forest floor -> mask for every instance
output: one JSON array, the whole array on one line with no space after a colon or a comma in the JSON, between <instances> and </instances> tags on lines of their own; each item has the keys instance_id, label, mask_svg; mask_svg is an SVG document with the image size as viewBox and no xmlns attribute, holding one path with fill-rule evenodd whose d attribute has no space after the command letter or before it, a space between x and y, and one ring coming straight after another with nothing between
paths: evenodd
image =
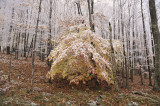
<instances>
[{"instance_id":1,"label":"forest floor","mask_svg":"<svg viewBox=\"0 0 160 106\"><path fill-rule=\"evenodd\" d=\"M71 87L69 87L65 84L61 83L62 84L58 85L54 83L48 83L48 80L46 79L46 75L49 70L49 68L46 64L46 62L44 62L40 61L37 56L36 59L35 64L34 83L33 92L30 92L30 88L31 66L31 58L28 58L28 61L21 57L17 60L14 59L14 56L12 56L13 60L12 65L11 76L11 80L9 83L7 79L8 78L9 66L9 56L5 55L1 55L0 58L0 105L27 105L32 106L36 105L49 106L69 106L73 105L77 106L81 105L94 106L100 105L104 106L113 105L121 106L125 105L127 106L150 105L160 105L160 93L153 91L151 86L148 86L148 79L144 79L144 85L140 85L140 78L138 75L134 77L134 82L129 82L129 90L126 88L120 88L120 90L118 93L114 92L112 88L106 90L96 89L91 89L87 88L83 89Z\"/></svg>"}]
</instances>

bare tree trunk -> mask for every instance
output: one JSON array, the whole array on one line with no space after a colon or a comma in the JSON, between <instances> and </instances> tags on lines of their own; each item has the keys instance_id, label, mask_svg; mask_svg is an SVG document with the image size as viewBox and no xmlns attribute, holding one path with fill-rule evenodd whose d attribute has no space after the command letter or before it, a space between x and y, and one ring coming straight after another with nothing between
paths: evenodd
<instances>
[{"instance_id":1,"label":"bare tree trunk","mask_svg":"<svg viewBox=\"0 0 160 106\"><path fill-rule=\"evenodd\" d=\"M11 73L12 61L12 52L11 50L10 56L9 69L8 81L10 82L11 78Z\"/></svg>"},{"instance_id":2,"label":"bare tree trunk","mask_svg":"<svg viewBox=\"0 0 160 106\"><path fill-rule=\"evenodd\" d=\"M7 55L11 54L10 53L10 46L7 46Z\"/></svg>"},{"instance_id":3,"label":"bare tree trunk","mask_svg":"<svg viewBox=\"0 0 160 106\"><path fill-rule=\"evenodd\" d=\"M13 37L12 45L13 46L9 48L11 48L10 52L10 56L9 69L8 81L10 82L11 78L11 74L12 62L12 55L14 42L14 38ZM14 36L15 38L15 33Z\"/></svg>"},{"instance_id":4,"label":"bare tree trunk","mask_svg":"<svg viewBox=\"0 0 160 106\"><path fill-rule=\"evenodd\" d=\"M34 71L34 67L35 55L36 43L38 30L39 22L39 17L41 12L41 8L42 0L40 0L39 7L38 15L36 28L35 31L35 35L33 48L32 55L32 67L31 80L31 91L33 91L33 81Z\"/></svg>"},{"instance_id":5,"label":"bare tree trunk","mask_svg":"<svg viewBox=\"0 0 160 106\"><path fill-rule=\"evenodd\" d=\"M152 27L152 31L154 40L155 48L155 70L154 83L153 90L160 91L160 55L159 57L160 49L160 38L159 34L160 36L158 25L158 21L156 11L155 0L149 0L149 6L151 19Z\"/></svg>"},{"instance_id":6,"label":"bare tree trunk","mask_svg":"<svg viewBox=\"0 0 160 106\"><path fill-rule=\"evenodd\" d=\"M130 21L131 23L130 14L130 5L128 1L128 9L129 15L129 19L127 27L128 27L126 34L127 38L126 36L127 42L127 51L128 55L127 62L126 70L127 68L126 73L126 87L129 88L129 79L128 81L129 77L130 63L131 54L130 53L130 38L129 37L131 32L130 31L130 25L131 27L130 23L131 25Z\"/></svg>"},{"instance_id":7,"label":"bare tree trunk","mask_svg":"<svg viewBox=\"0 0 160 106\"><path fill-rule=\"evenodd\" d=\"M142 68L140 65L140 71L141 81L141 85L144 85L143 79L143 75Z\"/></svg>"},{"instance_id":8,"label":"bare tree trunk","mask_svg":"<svg viewBox=\"0 0 160 106\"><path fill-rule=\"evenodd\" d=\"M78 14L82 16L83 16L81 8L80 2L76 2L77 7L78 11Z\"/></svg>"},{"instance_id":9,"label":"bare tree trunk","mask_svg":"<svg viewBox=\"0 0 160 106\"><path fill-rule=\"evenodd\" d=\"M19 46L21 37L21 33L19 33L18 41L16 54L17 56L17 60L19 56Z\"/></svg>"},{"instance_id":10,"label":"bare tree trunk","mask_svg":"<svg viewBox=\"0 0 160 106\"><path fill-rule=\"evenodd\" d=\"M26 54L27 50L26 52L27 44L27 29L26 31L27 27L25 27L24 42L24 55L22 56L26 57ZM26 12L27 12L27 17L26 24L28 24L28 8Z\"/></svg>"},{"instance_id":11,"label":"bare tree trunk","mask_svg":"<svg viewBox=\"0 0 160 106\"><path fill-rule=\"evenodd\" d=\"M129 68L130 66L129 66L129 62L131 62L129 61L129 58L126 57L125 59L127 60L125 60L126 61L126 66L125 66L126 67L126 70L125 71L126 71L126 87L129 88ZM129 43L128 43L128 39L127 39L127 53L129 54L128 52L129 52ZM127 36L130 36L126 34ZM128 38L128 37L127 37ZM129 57L129 56L128 56Z\"/></svg>"},{"instance_id":12,"label":"bare tree trunk","mask_svg":"<svg viewBox=\"0 0 160 106\"><path fill-rule=\"evenodd\" d=\"M52 31L51 28L52 30L51 26L52 22L51 24L52 14L52 0L50 0L50 5L49 18L49 32L48 39L47 52L47 57L50 53L52 48L51 37L52 39L51 33L52 35ZM50 64L49 60L47 60L48 67L49 65L51 68L51 62Z\"/></svg>"},{"instance_id":13,"label":"bare tree trunk","mask_svg":"<svg viewBox=\"0 0 160 106\"><path fill-rule=\"evenodd\" d=\"M4 30L3 32L4 29L4 25L2 28L2 32L0 38L0 54L1 52L0 58L2 58L3 48L2 49L2 44L3 38L2 37Z\"/></svg>"},{"instance_id":14,"label":"bare tree trunk","mask_svg":"<svg viewBox=\"0 0 160 106\"><path fill-rule=\"evenodd\" d=\"M117 93L119 91L118 87L117 78L117 74L116 73L117 69L116 62L115 58L113 45L112 40L112 30L111 25L109 22L110 36L110 42L111 50L111 54L112 60L111 58L112 66L113 73L114 83L114 89Z\"/></svg>"},{"instance_id":15,"label":"bare tree trunk","mask_svg":"<svg viewBox=\"0 0 160 106\"><path fill-rule=\"evenodd\" d=\"M126 63L126 54L125 50L124 37L124 26L122 21L123 17L123 12L122 14L123 10L122 4L121 0L120 0L121 12L121 31L122 35L123 47L123 54L125 59L124 59L122 73L122 80L124 77L124 72L126 69L127 64Z\"/></svg>"},{"instance_id":16,"label":"bare tree trunk","mask_svg":"<svg viewBox=\"0 0 160 106\"><path fill-rule=\"evenodd\" d=\"M12 59L12 54L14 41L14 37L13 39L12 46L10 45L11 46L7 46L7 54L10 54L10 58L9 67L8 79L9 83L11 79L11 73ZM10 36L11 36L11 32L13 32L13 28L12 21L10 27L9 33L10 31ZM14 8L12 8L12 19L14 19L14 15L15 11L14 13ZM10 42L11 38L11 37L9 37L9 41L7 42ZM14 34L14 36L15 36L15 35Z\"/></svg>"},{"instance_id":17,"label":"bare tree trunk","mask_svg":"<svg viewBox=\"0 0 160 106\"><path fill-rule=\"evenodd\" d=\"M28 44L29 38L29 31L27 35L26 48L27 48L26 55L26 61L28 56L27 53L29 50Z\"/></svg>"},{"instance_id":18,"label":"bare tree trunk","mask_svg":"<svg viewBox=\"0 0 160 106\"><path fill-rule=\"evenodd\" d=\"M145 54L147 55L145 55L147 59L148 70L149 74L149 86L152 86L151 73L149 60L149 56L147 44L146 32L144 19L143 8L143 4L142 0L141 1L141 9L142 19L143 25L143 29L144 33L143 31L144 36L143 34L144 40L145 53L146 52Z\"/></svg>"},{"instance_id":19,"label":"bare tree trunk","mask_svg":"<svg viewBox=\"0 0 160 106\"><path fill-rule=\"evenodd\" d=\"M26 57L26 31L24 34L24 50L23 57Z\"/></svg>"},{"instance_id":20,"label":"bare tree trunk","mask_svg":"<svg viewBox=\"0 0 160 106\"><path fill-rule=\"evenodd\" d=\"M19 34L17 33L16 39L15 52L15 59L18 59L17 56L18 42Z\"/></svg>"},{"instance_id":21,"label":"bare tree trunk","mask_svg":"<svg viewBox=\"0 0 160 106\"><path fill-rule=\"evenodd\" d=\"M26 61L28 59L30 52L33 47L33 45L34 35L33 35L31 43L29 48L28 53L26 57ZM32 55L32 52L31 53Z\"/></svg>"},{"instance_id":22,"label":"bare tree trunk","mask_svg":"<svg viewBox=\"0 0 160 106\"><path fill-rule=\"evenodd\" d=\"M13 30L13 22L11 21L9 32L10 33L8 39L7 54L8 55L9 55L11 51L10 52L11 46L10 44L9 44L11 40L11 33ZM12 10L12 21L14 18L14 13L15 15L14 9L13 7Z\"/></svg>"},{"instance_id":23,"label":"bare tree trunk","mask_svg":"<svg viewBox=\"0 0 160 106\"><path fill-rule=\"evenodd\" d=\"M23 33L21 33L21 37L22 35L21 40L21 50L22 50L24 42ZM21 57L23 57L23 52L19 52L21 53Z\"/></svg>"},{"instance_id":24,"label":"bare tree trunk","mask_svg":"<svg viewBox=\"0 0 160 106\"><path fill-rule=\"evenodd\" d=\"M90 28L92 32L95 32L95 30L93 22L93 18L94 10L93 11L94 7L94 1L92 0L87 0L88 4L89 18Z\"/></svg>"},{"instance_id":25,"label":"bare tree trunk","mask_svg":"<svg viewBox=\"0 0 160 106\"><path fill-rule=\"evenodd\" d=\"M115 13L115 0L113 0L113 33L114 37L113 35L114 39L116 39L115 28L116 28L115 25L115 16L116 18Z\"/></svg>"},{"instance_id":26,"label":"bare tree trunk","mask_svg":"<svg viewBox=\"0 0 160 106\"><path fill-rule=\"evenodd\" d=\"M154 41L152 30L151 26L152 26L150 22L150 25L151 37L152 49L153 59L152 63L155 67L155 54ZM152 72L154 69L153 67Z\"/></svg>"},{"instance_id":27,"label":"bare tree trunk","mask_svg":"<svg viewBox=\"0 0 160 106\"><path fill-rule=\"evenodd\" d=\"M133 74L135 66L134 67L135 61L135 48L136 50L135 45L135 29L134 31L135 27L135 0L134 2L133 6L134 5L132 9L133 14L132 25L133 25L132 28L133 26L132 31L133 40L132 45L132 52L133 50L132 55L132 64L130 76L131 78L132 83L134 79L133 76L135 75Z\"/></svg>"}]
</instances>

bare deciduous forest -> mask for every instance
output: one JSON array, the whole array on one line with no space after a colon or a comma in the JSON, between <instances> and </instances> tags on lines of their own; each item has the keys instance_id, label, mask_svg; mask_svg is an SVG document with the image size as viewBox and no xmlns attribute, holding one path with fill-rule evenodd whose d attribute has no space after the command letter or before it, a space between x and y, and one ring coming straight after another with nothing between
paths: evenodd
<instances>
[{"instance_id":1,"label":"bare deciduous forest","mask_svg":"<svg viewBox=\"0 0 160 106\"><path fill-rule=\"evenodd\" d=\"M34 106L38 105L47 106L102 106L136 106L147 105L160 106L160 0L0 0L0 105L25 105Z\"/></svg>"}]
</instances>

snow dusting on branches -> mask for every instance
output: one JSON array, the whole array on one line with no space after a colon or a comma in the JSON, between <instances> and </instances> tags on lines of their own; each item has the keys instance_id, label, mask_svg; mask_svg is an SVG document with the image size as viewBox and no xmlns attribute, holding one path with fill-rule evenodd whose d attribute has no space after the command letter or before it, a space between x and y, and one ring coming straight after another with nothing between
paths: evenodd
<instances>
[{"instance_id":1,"label":"snow dusting on branches","mask_svg":"<svg viewBox=\"0 0 160 106\"><path fill-rule=\"evenodd\" d=\"M53 79L57 74L61 78L69 80L71 84L72 83L78 84L81 80L85 85L86 81L93 80L91 79L96 78L98 82L105 81L109 84L113 84L113 78L110 60L111 58L110 49L110 45L109 40L106 40L97 35L89 30L86 24L81 24L79 25L70 27L68 32L63 32L58 39L58 46L53 50L51 52L48 58L51 61L53 61L52 65L51 70L52 71L48 72L47 77ZM122 42L118 40L114 40L113 44L116 52L116 56L117 64L119 63L117 62L123 61L122 50Z\"/></svg>"}]
</instances>

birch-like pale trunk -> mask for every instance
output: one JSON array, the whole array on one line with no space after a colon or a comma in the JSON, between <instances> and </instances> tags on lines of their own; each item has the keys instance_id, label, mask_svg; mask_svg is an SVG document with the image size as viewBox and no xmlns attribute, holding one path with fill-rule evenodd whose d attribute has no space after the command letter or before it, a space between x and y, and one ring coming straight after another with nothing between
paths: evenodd
<instances>
[{"instance_id":1,"label":"birch-like pale trunk","mask_svg":"<svg viewBox=\"0 0 160 106\"><path fill-rule=\"evenodd\" d=\"M127 60L127 64L126 77L126 87L129 88L129 77L130 63L130 55L131 57L130 52L130 35L131 31L130 33L130 28L131 24L130 26L131 22L131 18L129 17L131 17L130 12L130 7L131 9L130 4L130 3L128 0L128 12L129 18L127 26L126 38L127 46L127 54L128 52Z\"/></svg>"}]
</instances>

